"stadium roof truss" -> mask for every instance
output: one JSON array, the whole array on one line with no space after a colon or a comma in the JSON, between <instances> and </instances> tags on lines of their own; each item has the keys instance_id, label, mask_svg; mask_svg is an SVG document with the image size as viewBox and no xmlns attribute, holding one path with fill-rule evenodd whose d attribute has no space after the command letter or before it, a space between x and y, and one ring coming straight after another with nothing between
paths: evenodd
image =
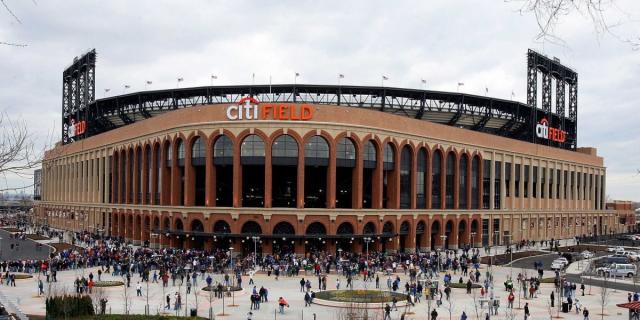
<instances>
[{"instance_id":1,"label":"stadium roof truss","mask_svg":"<svg viewBox=\"0 0 640 320\"><path fill-rule=\"evenodd\" d=\"M534 52L535 56L530 51L528 65L528 105L515 101L475 95L427 90L360 86L293 84L192 87L138 92L90 101L87 107L77 109L83 111L81 118L87 120L87 132L75 139L85 138L174 110L196 106L214 104L234 104L244 97L250 96L264 103L303 103L361 108L454 126L530 142L547 144L566 149L574 149L576 145L577 127L577 74L556 62L550 63L547 58ZM537 95L537 72L547 73L563 84L569 84L569 117L564 115L564 96L556 91L557 107L555 113L547 106L552 92L543 88L543 110L538 110L536 101L531 100ZM568 132L568 141L562 144L536 140L535 129L539 113L547 117L550 123L559 126ZM69 112L63 112L63 122L68 120ZM65 139L63 128L63 143L73 142ZM92 86L95 71L91 71ZM63 111L67 101L63 99ZM95 51L93 51L93 60L95 64Z\"/></svg>"}]
</instances>

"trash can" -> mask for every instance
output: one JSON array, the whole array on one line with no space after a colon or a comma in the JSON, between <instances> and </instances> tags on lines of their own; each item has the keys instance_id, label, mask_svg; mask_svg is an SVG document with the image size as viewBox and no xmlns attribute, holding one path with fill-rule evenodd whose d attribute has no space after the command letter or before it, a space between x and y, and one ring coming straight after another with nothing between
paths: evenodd
<instances>
[{"instance_id":1,"label":"trash can","mask_svg":"<svg viewBox=\"0 0 640 320\"><path fill-rule=\"evenodd\" d=\"M568 302L562 302L562 312L564 313L568 313L569 311L569 306Z\"/></svg>"},{"instance_id":2,"label":"trash can","mask_svg":"<svg viewBox=\"0 0 640 320\"><path fill-rule=\"evenodd\" d=\"M195 308L191 308L190 311L190 316L193 317L197 317L197 309Z\"/></svg>"}]
</instances>

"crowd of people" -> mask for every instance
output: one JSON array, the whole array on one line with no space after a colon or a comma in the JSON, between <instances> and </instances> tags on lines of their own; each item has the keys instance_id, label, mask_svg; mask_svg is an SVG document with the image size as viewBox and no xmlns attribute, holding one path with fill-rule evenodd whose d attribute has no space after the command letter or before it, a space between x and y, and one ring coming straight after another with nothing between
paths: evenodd
<instances>
[{"instance_id":1,"label":"crowd of people","mask_svg":"<svg viewBox=\"0 0 640 320\"><path fill-rule=\"evenodd\" d=\"M199 282L208 288L214 298L220 298L243 286L244 280L248 277L250 310L260 310L260 304L268 301L269 289L254 285L254 274L260 272L277 281L281 277L299 277L300 291L306 306L312 306L317 292L329 289L353 288L354 282L359 281L366 287L381 289L404 293L407 298L406 303L412 305L426 301L435 302L429 316L434 320L439 316L435 308L452 298L452 288L456 282L470 294L477 294L488 303L486 320L500 312L500 299L496 298L496 290L492 273L487 269L484 273L480 272L481 249L465 246L459 249L416 253L388 253L371 251L368 255L343 250L339 255L322 252L313 252L303 256L291 253L281 254L268 254L256 257L251 254L246 256L234 255L225 249L202 250L169 248L155 249L132 246L121 239L96 236L85 232L76 234L72 241L76 246L50 254L48 259L34 260L9 260L0 262L0 283L16 286L14 273L42 274L44 282L57 282L57 272L67 270L91 269L75 279L74 286L77 294L92 294L96 281L101 281L105 274L123 279L124 285L130 287L133 279L138 297L144 295L142 283L161 286L170 291L164 295L164 309L178 312L184 307L181 289L171 293L171 287L185 287L187 296ZM512 309L516 297L528 300L538 298L543 273L539 271L537 275L518 274L517 279L509 279L505 282L506 298L506 309ZM556 275L556 285L563 298L576 313L582 312L588 319L588 311L576 296L576 285ZM520 250L538 246L554 249L560 244L556 239L545 241L522 241L515 244L513 249ZM397 310L397 302L395 298L382 309L386 319L392 310ZM49 238L63 237L55 230L37 230ZM279 312L284 313L289 304L284 297L278 297ZM332 288L327 278L330 274L340 275ZM43 294L43 280L38 280L38 293ZM555 301L553 290L550 296L552 308ZM25 241L22 235L16 240Z\"/></svg>"}]
</instances>

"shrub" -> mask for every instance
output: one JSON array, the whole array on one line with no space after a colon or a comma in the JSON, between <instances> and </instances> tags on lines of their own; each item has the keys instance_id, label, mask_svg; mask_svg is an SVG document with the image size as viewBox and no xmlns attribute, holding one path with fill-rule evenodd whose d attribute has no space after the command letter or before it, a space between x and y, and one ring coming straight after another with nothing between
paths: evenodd
<instances>
[{"instance_id":1,"label":"shrub","mask_svg":"<svg viewBox=\"0 0 640 320\"><path fill-rule=\"evenodd\" d=\"M94 316L94 309L92 301L88 295L80 296L65 295L63 296L55 296L47 298L46 303L46 311L47 319L60 319L87 316Z\"/></svg>"},{"instance_id":2,"label":"shrub","mask_svg":"<svg viewBox=\"0 0 640 320\"><path fill-rule=\"evenodd\" d=\"M98 288L101 287L109 287L120 286L124 285L124 282L120 281L95 281L93 286Z\"/></svg>"}]
</instances>

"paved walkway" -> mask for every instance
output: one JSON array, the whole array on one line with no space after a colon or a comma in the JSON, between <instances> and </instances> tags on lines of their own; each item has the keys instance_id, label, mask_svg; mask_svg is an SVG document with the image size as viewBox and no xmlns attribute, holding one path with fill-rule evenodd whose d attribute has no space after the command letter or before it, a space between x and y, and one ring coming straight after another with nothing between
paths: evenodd
<instances>
[{"instance_id":1,"label":"paved walkway","mask_svg":"<svg viewBox=\"0 0 640 320\"><path fill-rule=\"evenodd\" d=\"M0 261L6 260L27 259L48 259L48 253L52 250L51 247L45 245L40 248L37 247L37 242L28 239L24 240L12 239L10 233L4 230L0 229ZM10 248L13 243L14 249ZM16 248L16 244L18 244L17 250Z\"/></svg>"},{"instance_id":2,"label":"paved walkway","mask_svg":"<svg viewBox=\"0 0 640 320\"><path fill-rule=\"evenodd\" d=\"M299 281L302 276L289 278L282 277L278 280L259 273L255 278L257 287L264 286L269 289L269 302L263 304L260 310L254 312L254 319L313 319L314 312L317 319L338 319L346 310L316 305L304 307L303 295L299 289ZM158 284L149 284L149 290L143 284L143 297L137 297L135 288L138 278L133 276L131 286L127 291L126 295L131 313L144 313L148 295L149 307L152 313L175 314L175 311L165 311L163 308L165 295L169 293L173 301L174 292L182 292L184 302L191 308L197 307L199 315L208 316L209 300L208 293L197 289L197 302L193 292L186 299L184 286L171 286L164 288ZM44 315L44 297L37 297L37 278L24 280L18 280L15 289L0 285L0 291L13 297L18 305L26 314ZM450 307L453 319L458 319L464 310L470 319L476 319L476 310L473 296L466 294L464 289L453 289L451 303L445 302L437 309L440 319L448 319ZM539 296L532 299L516 299L515 306L523 307L528 301L533 319L549 319L548 297L553 289L553 284L543 284ZM80 270L58 272L59 282L45 288L51 292L57 294L74 292L73 281L78 276L87 275L92 271L97 278L97 269ZM240 305L233 308L231 299L224 299L224 312L229 315L224 319L245 319L249 309L249 296L246 291L235 294L235 304ZM496 286L495 294L500 300L501 306L498 316L491 319L510 319L510 313L503 307L507 305L506 293L503 289L502 283L509 274L511 269L507 267L493 267ZM101 293L109 299L108 308L109 313L123 313L125 308L125 288L121 287L103 289ZM627 292L608 290L609 295L606 319L626 319L626 311L616 307L616 303L626 302ZM592 320L599 312L600 288L592 287L590 295L576 297L591 310ZM424 300L409 311L415 312L404 319L426 319L428 304ZM277 314L277 305L276 301L279 296L285 297L290 304L284 315ZM222 314L223 304L222 299L213 299L212 306L215 314ZM330 275L328 281L328 289L335 289L337 275ZM573 312L561 315L566 319L583 319ZM515 319L523 319L523 309L513 309ZM531 275L531 270L513 268L514 276L521 272ZM103 274L103 280L122 280L122 278ZM401 309L392 313L392 319L400 319L401 312L406 311ZM355 289L364 288L363 281L355 281ZM204 287L204 281L199 279L197 288ZM484 319L484 310L479 310L479 319ZM386 278L381 277L381 285L386 286ZM553 277L552 272L545 272L545 277ZM372 309L371 313L381 313L380 309ZM317 286L317 278L312 278L312 283ZM403 274L399 274L403 282L407 279ZM458 282L459 276L454 274L453 279ZM343 286L346 282L344 278L340 278ZM221 275L214 276L220 281ZM481 270L483 276L485 270L483 266ZM95 297L100 295L94 292Z\"/></svg>"}]
</instances>

